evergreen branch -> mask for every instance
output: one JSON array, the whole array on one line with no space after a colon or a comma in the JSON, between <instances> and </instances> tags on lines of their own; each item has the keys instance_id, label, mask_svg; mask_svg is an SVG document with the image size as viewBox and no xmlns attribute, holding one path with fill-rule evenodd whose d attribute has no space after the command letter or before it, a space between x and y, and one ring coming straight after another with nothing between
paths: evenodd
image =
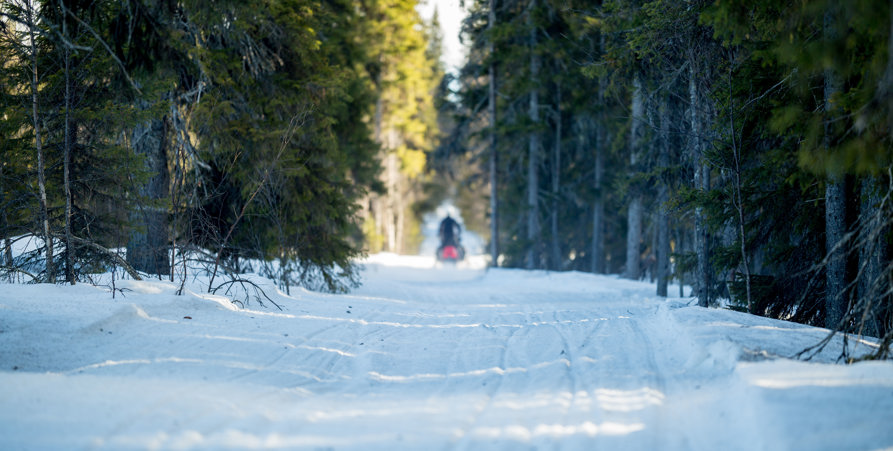
<instances>
[{"instance_id":1,"label":"evergreen branch","mask_svg":"<svg viewBox=\"0 0 893 451\"><path fill-rule=\"evenodd\" d=\"M114 59L120 68L123 75L136 93L142 95L142 92L134 80L130 76L124 64L120 59L99 34L88 24L78 17L63 5L62 7L63 13L68 15L74 19L79 24L85 28L106 50L110 57Z\"/></svg>"},{"instance_id":2,"label":"evergreen branch","mask_svg":"<svg viewBox=\"0 0 893 451\"><path fill-rule=\"evenodd\" d=\"M223 252L236 227L244 216L248 207L267 182L273 170L269 168L264 171L263 177L258 185L243 205L239 213L233 222L224 238L216 255L214 266L209 283L208 291L211 292L213 285ZM309 111L307 111L300 115L296 115L292 117L284 135L277 154L272 163L273 166L278 162L285 150L298 126L303 124L305 118ZM300 118L300 125L298 122Z\"/></svg>"},{"instance_id":3,"label":"evergreen branch","mask_svg":"<svg viewBox=\"0 0 893 451\"><path fill-rule=\"evenodd\" d=\"M35 281L39 279L34 275L27 271L17 267L13 266L2 266L0 269L4 270L7 274L14 273L20 273L28 276ZM10 280L11 282L11 277Z\"/></svg>"},{"instance_id":4,"label":"evergreen branch","mask_svg":"<svg viewBox=\"0 0 893 451\"><path fill-rule=\"evenodd\" d=\"M133 279L138 281L142 279L138 272L118 253L107 248L93 241L71 235L71 240L79 245L92 248L104 254L123 268Z\"/></svg>"}]
</instances>

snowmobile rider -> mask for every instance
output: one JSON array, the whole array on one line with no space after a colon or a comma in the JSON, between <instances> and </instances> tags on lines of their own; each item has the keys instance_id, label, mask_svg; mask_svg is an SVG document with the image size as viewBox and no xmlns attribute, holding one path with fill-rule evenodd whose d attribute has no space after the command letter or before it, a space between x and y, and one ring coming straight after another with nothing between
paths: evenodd
<instances>
[{"instance_id":1,"label":"snowmobile rider","mask_svg":"<svg viewBox=\"0 0 893 451\"><path fill-rule=\"evenodd\" d=\"M458 247L459 245L457 237L461 234L461 228L458 223L447 214L446 218L443 219L440 225L439 234L441 242L441 248L451 245Z\"/></svg>"}]
</instances>

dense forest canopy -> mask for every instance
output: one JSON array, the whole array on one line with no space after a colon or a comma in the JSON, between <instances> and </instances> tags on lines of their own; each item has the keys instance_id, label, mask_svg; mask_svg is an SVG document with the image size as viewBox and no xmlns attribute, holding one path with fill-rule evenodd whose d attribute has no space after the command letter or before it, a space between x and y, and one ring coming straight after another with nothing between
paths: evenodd
<instances>
[{"instance_id":1,"label":"dense forest canopy","mask_svg":"<svg viewBox=\"0 0 893 451\"><path fill-rule=\"evenodd\" d=\"M359 282L354 260L363 250L364 235L371 238L368 250L379 251L374 238L386 235L388 249L398 249L394 224L412 223L401 216L413 206L405 200L425 168L425 156L436 134L432 92L438 81L438 48L429 47L429 27L420 20L413 0L354 1L350 0L152 1L59 1L5 0L0 3L0 100L3 119L0 135L0 195L4 269L40 281L80 281L95 269L122 265L135 277L146 274L183 279L193 264L204 265L214 275L240 273L244 261L265 261L260 271L288 286L343 290ZM43 243L31 254L13 259L12 241L38 235Z\"/></svg>"},{"instance_id":2,"label":"dense forest canopy","mask_svg":"<svg viewBox=\"0 0 893 451\"><path fill-rule=\"evenodd\" d=\"M655 280L658 295L667 296L671 278L689 286L701 306L723 301L743 311L884 338L877 356L885 357L893 336L893 280L891 223L893 95L893 7L889 1L572 0L465 0L468 15L460 35L468 48L468 62L454 75L442 66L437 15L427 24L419 17L414 0L222 0L213 2L153 0L0 0L0 266L9 279L74 283L113 266L135 277L153 275L181 281L199 265L211 275L209 291L231 282L249 265L283 285L343 291L360 282L355 258L365 252L416 252L421 214L451 196L465 213L466 224L490 240L491 264L532 269L592 271ZM15 240L42 238L29 254L13 255Z\"/></svg>"},{"instance_id":3,"label":"dense forest canopy","mask_svg":"<svg viewBox=\"0 0 893 451\"><path fill-rule=\"evenodd\" d=\"M727 299L733 309L885 338L878 356L887 356L893 328L891 246L891 182L893 107L893 9L890 2L872 0L779 2L632 0L474 0L462 33L469 46L468 62L462 70L456 124L444 143L463 143L450 149L480 167L469 181L486 180L491 208L491 258L505 265L535 269L592 271L655 280L658 294L667 296L670 278L694 287L692 295L705 307Z\"/></svg>"}]
</instances>

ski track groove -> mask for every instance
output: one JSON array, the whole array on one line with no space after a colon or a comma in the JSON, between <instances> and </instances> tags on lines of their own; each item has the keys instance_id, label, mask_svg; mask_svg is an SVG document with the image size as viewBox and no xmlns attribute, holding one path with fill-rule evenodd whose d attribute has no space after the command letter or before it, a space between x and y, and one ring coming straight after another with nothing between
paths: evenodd
<instances>
[{"instance_id":1,"label":"ski track groove","mask_svg":"<svg viewBox=\"0 0 893 451\"><path fill-rule=\"evenodd\" d=\"M482 376L481 383L487 387L480 391L474 408L466 419L456 424L454 436L443 441L442 449L475 449L484 438L476 435L477 428L489 426L502 412L495 402L505 393L509 402L532 385L565 386L568 396L554 420L563 424L573 424L576 409L589 408L588 419L598 425L624 416L604 410L594 388L612 380L612 372L623 374L641 373L639 380L663 394L666 387L654 354L655 349L643 328L654 327L652 309L634 309L615 319L604 318L606 311L575 307L571 310L562 310L563 302L554 302L558 307L550 312L542 312L542 292L532 292L491 311L476 309L466 318L457 315L453 321L464 319L480 325L459 334L446 363L436 368L423 367L429 375L443 372L444 379L428 397L431 402L439 402L464 383L463 377L450 376L497 367L500 371ZM456 335L449 321L441 322L437 318L455 316L455 309L438 309L430 316L409 314L411 309L394 313L376 309L356 316L365 321L361 325L339 320L285 340L287 346L272 358L224 380L229 383L245 380L259 374L273 373L271 392L261 395L267 397L284 387L302 387L320 394L348 395L366 390L366 384L400 384L392 381L371 381L371 374L393 375L387 371L404 355L393 355L420 330L436 335L433 340L442 338L434 329L428 330L424 326L446 326L444 340ZM119 436L140 422L151 421L166 411L184 392L180 390L167 393L118 422L109 435ZM660 406L648 405L642 413L651 432L645 438L648 448L660 449L662 435ZM158 352L162 353L194 345L202 340L212 344L212 353L228 350L226 343L209 340L204 337L183 335ZM286 381L292 354L299 360L296 367L309 373L294 384ZM502 343L498 355L491 360L482 357L494 341ZM535 366L558 361L566 366L560 373ZM424 302L442 306L449 295L433 294ZM590 449L604 449L600 435L584 441ZM118 370L133 374L147 365L134 365ZM239 411L236 401L220 400L227 409ZM280 345L273 338L265 336L258 341L265 345ZM539 447L560 449L560 443L539 442ZM172 423L163 426L172 437L176 431L177 425ZM607 331L609 336L599 343L595 336ZM317 348L332 348L334 352L313 352ZM202 414L185 419L191 423L200 419ZM149 360L160 358L162 354L152 352ZM545 345L535 353L537 341ZM524 375L509 370L523 368ZM408 384L428 384L432 382L419 381ZM395 337L399 338L392 346L390 340ZM249 359L237 363L252 364ZM582 357L593 359L584 363ZM307 426L296 425L299 430Z\"/></svg>"},{"instance_id":2,"label":"ski track groove","mask_svg":"<svg viewBox=\"0 0 893 451\"><path fill-rule=\"evenodd\" d=\"M558 317L558 311L554 311L552 317L555 323L550 325L556 332L559 336L562 344L562 354L568 361L565 372L569 381L569 390L572 396L575 396L578 383L574 364L575 359L574 354L566 333L562 329L562 324Z\"/></svg>"},{"instance_id":3,"label":"ski track groove","mask_svg":"<svg viewBox=\"0 0 893 451\"><path fill-rule=\"evenodd\" d=\"M576 357L566 333L562 329L563 324L558 316L559 312L557 310L552 313L553 324L549 324L550 328L554 330L559 337L561 342L562 351L561 355L568 361L564 372L567 378L569 398L564 408L564 412L562 416L562 423L568 424L568 420L571 416L571 412L574 408L576 404L578 393L578 380L576 372L577 370L574 365ZM555 444L552 448L555 449Z\"/></svg>"},{"instance_id":4,"label":"ski track groove","mask_svg":"<svg viewBox=\"0 0 893 451\"><path fill-rule=\"evenodd\" d=\"M628 323L639 345L635 347L642 350L647 374L643 381L650 381L649 388L654 390L666 396L666 384L656 360L654 353L655 349L649 337L642 329L643 320L647 325L652 322L655 312L651 308L644 312L632 315ZM650 441L649 449L659 449L663 441L663 426L664 420L662 416L663 409L661 405L649 406L651 420L648 427L654 429L648 436ZM644 315L646 319L642 319Z\"/></svg>"},{"instance_id":5,"label":"ski track groove","mask_svg":"<svg viewBox=\"0 0 893 451\"><path fill-rule=\"evenodd\" d=\"M325 379L322 383L322 389L330 393L347 393L368 381L369 371L375 369L370 366L369 354L376 351L370 351L371 343L370 338L375 337L382 341L401 333L400 328L386 326L379 324L368 324L360 326L353 326L348 323L338 323L332 326L341 330L356 331L363 327L368 330L355 333L351 338L346 348L340 349L338 353L333 353L320 365L311 366L320 374L316 375L321 379L323 374L333 375L342 374L352 374L356 376L344 383L339 383L337 379ZM380 309L369 313L370 320L377 320L382 317ZM343 371L337 371L341 362L348 362L348 367ZM355 365L360 371L350 371L350 365ZM337 388L333 391L330 386L333 382L337 384ZM344 355L351 353L351 357ZM353 360L345 360L349 358Z\"/></svg>"},{"instance_id":6,"label":"ski track groove","mask_svg":"<svg viewBox=\"0 0 893 451\"><path fill-rule=\"evenodd\" d=\"M308 345L312 339L339 327L341 325L336 323L331 325L325 326L306 335L299 335L300 343L296 344L292 343L291 340L287 341L291 346L286 346L286 349L278 354L277 357L268 362L261 368L257 368L250 370L244 374L232 378L226 382L234 382L243 379L249 375L258 373L271 369L278 364L288 355L292 353L301 346ZM313 384L313 379L307 377L307 384ZM299 386L306 385L300 383L291 386ZM321 375L315 374L317 378L322 379ZM310 375L315 373L311 370Z\"/></svg>"},{"instance_id":7,"label":"ski track groove","mask_svg":"<svg viewBox=\"0 0 893 451\"><path fill-rule=\"evenodd\" d=\"M283 299L284 313L256 306L230 309L200 297L184 302L167 299L166 284L152 281L125 301L109 303L78 286L83 303L72 308L56 286L48 304L27 285L0 307L11 311L0 332L8 368L0 371L9 381L1 449L256 449L260 448L366 450L415 449L466 450L600 450L787 449L807 438L814 449L879 449L891 443L882 426L888 408L889 368L824 366L782 361L740 363L739 345L761 334L780 334L763 342L785 350L818 331L804 327L782 337L779 325L756 317L740 320L732 312L692 310L667 313L686 302L659 299L643 284L610 277L504 269L466 279L466 273L384 265L379 278L350 296L326 296L308 292ZM837 414L852 420L840 428L827 427ZM845 395L853 407L837 402Z\"/></svg>"},{"instance_id":8,"label":"ski track groove","mask_svg":"<svg viewBox=\"0 0 893 451\"><path fill-rule=\"evenodd\" d=\"M136 412L129 415L125 418L117 421L115 426L109 431L108 436L119 436L135 425L141 423L146 419L154 419L159 417L158 413L164 411L168 405L173 404L175 400L182 398L189 394L187 389L180 389L166 392L164 396L156 398L150 403ZM275 357L263 365L223 379L223 383L234 383L270 369L281 361L296 348L291 346L280 352ZM206 337L190 335L180 335L177 340L168 344L162 351L170 349L182 349L198 339L207 341ZM340 326L340 324L333 324L322 328L303 336L299 336L302 345L307 343L313 338ZM148 358L153 363L127 366L125 371L129 374L133 374L144 369L148 365L153 365L160 357L159 351L155 351ZM232 411L239 411L239 406L235 403L219 397L216 401L226 403ZM172 423L165 429L171 437L180 429L177 425ZM207 411L187 418L191 420L208 416ZM215 345L214 353L227 348L225 344ZM274 393L276 389L282 387L275 387L266 391L264 397ZM165 357L174 357L168 353L164 353Z\"/></svg>"},{"instance_id":9,"label":"ski track groove","mask_svg":"<svg viewBox=\"0 0 893 451\"><path fill-rule=\"evenodd\" d=\"M577 404L578 394L581 390L585 392L587 396L593 392L591 383L588 383L591 379L580 373L580 365L574 363L579 362L580 357L577 351L586 348L587 350L591 349L590 343L592 338L603 326L604 321L595 321L587 324L584 338L578 342L568 339L566 334L561 332L568 359L570 363L569 367L569 375L572 379L571 393L572 395L571 402L568 408L568 412ZM586 317L590 318L594 317L593 312L586 312ZM557 322L558 311L555 315ZM585 357L590 357L584 352Z\"/></svg>"},{"instance_id":10,"label":"ski track groove","mask_svg":"<svg viewBox=\"0 0 893 451\"><path fill-rule=\"evenodd\" d=\"M500 353L499 364L499 368L504 371L498 374L498 378L496 383L487 384L488 390L484 393L485 398L481 406L473 413L472 417L461 429L461 435L458 440L451 441L445 445L445 449L474 449L473 437L471 435L476 427L492 408L494 399L501 391L507 376L506 370L510 368L508 359L509 353L513 348L511 345L512 341L518 339L519 332L524 332L529 335L530 327L530 312L524 312L524 322L520 324L516 328L512 328L504 339L504 344ZM499 316L493 316L489 322L498 324L502 324L503 322L496 323L495 319L499 319ZM496 328L487 328L490 332L495 332Z\"/></svg>"}]
</instances>

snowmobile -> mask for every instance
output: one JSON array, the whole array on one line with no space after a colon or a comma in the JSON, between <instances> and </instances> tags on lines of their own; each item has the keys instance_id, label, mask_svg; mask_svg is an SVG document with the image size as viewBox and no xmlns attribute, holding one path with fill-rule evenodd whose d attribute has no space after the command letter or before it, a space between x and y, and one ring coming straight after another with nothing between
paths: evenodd
<instances>
[{"instance_id":1,"label":"snowmobile","mask_svg":"<svg viewBox=\"0 0 893 451\"><path fill-rule=\"evenodd\" d=\"M438 261L446 263L455 263L464 259L465 253L464 247L460 244L461 228L458 223L447 214L446 218L441 223L439 229L439 235L441 242L441 246L437 249L436 256Z\"/></svg>"}]
</instances>

